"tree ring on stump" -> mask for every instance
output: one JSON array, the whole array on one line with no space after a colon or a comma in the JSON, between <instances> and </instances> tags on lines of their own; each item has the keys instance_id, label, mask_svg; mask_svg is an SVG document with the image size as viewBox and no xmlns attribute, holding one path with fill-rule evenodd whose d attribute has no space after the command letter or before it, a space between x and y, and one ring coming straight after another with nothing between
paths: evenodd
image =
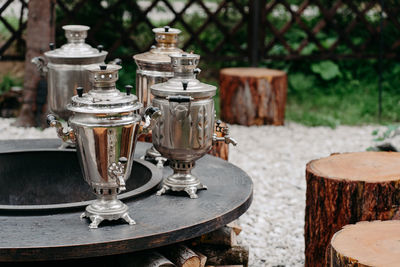
<instances>
[{"instance_id":1,"label":"tree ring on stump","mask_svg":"<svg viewBox=\"0 0 400 267\"><path fill-rule=\"evenodd\" d=\"M400 221L373 221L371 222L361 222L351 225L347 225L341 230L334 235L331 242L332 266L399 266L400 260Z\"/></svg>"}]
</instances>

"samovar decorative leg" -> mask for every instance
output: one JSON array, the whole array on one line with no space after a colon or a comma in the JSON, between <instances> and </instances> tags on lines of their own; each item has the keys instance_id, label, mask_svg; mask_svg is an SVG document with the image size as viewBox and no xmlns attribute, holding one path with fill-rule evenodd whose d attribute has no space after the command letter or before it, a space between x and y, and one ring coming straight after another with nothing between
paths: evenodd
<instances>
[{"instance_id":1,"label":"samovar decorative leg","mask_svg":"<svg viewBox=\"0 0 400 267\"><path fill-rule=\"evenodd\" d=\"M161 189L157 191L156 195L161 196L161 195L166 193L168 191L172 189L168 186L167 185L163 185Z\"/></svg>"},{"instance_id":2,"label":"samovar decorative leg","mask_svg":"<svg viewBox=\"0 0 400 267\"><path fill-rule=\"evenodd\" d=\"M197 199L198 197L197 193L196 195L197 191L197 187L186 187L184 191L189 195L191 199Z\"/></svg>"},{"instance_id":3,"label":"samovar decorative leg","mask_svg":"<svg viewBox=\"0 0 400 267\"><path fill-rule=\"evenodd\" d=\"M98 226L104 219L104 218L98 215L93 215L89 217L91 221L91 222L89 226L89 228L94 229L98 228Z\"/></svg>"},{"instance_id":4,"label":"samovar decorative leg","mask_svg":"<svg viewBox=\"0 0 400 267\"><path fill-rule=\"evenodd\" d=\"M130 216L127 211L126 213L121 216L122 219L126 221L129 225L135 225L136 223Z\"/></svg>"}]
</instances>

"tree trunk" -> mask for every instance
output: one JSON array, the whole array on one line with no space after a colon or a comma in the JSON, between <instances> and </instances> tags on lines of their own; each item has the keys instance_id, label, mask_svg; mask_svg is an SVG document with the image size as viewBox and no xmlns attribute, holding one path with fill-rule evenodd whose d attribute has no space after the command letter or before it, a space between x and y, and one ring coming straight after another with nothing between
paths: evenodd
<instances>
[{"instance_id":1,"label":"tree trunk","mask_svg":"<svg viewBox=\"0 0 400 267\"><path fill-rule=\"evenodd\" d=\"M360 152L357 153L334 154L326 158L312 161L307 164L306 171L307 190L306 195L305 230L305 246L306 266L328 266L330 262L330 256L329 243L333 235L345 225L367 220L386 220L399 218L400 190L400 153L386 152Z\"/></svg>"},{"instance_id":2,"label":"tree trunk","mask_svg":"<svg viewBox=\"0 0 400 267\"><path fill-rule=\"evenodd\" d=\"M287 89L287 78L286 73L282 71L262 68L227 68L220 71L220 77L221 119L226 122L231 124L252 125L261 125L265 124L284 125L284 118Z\"/></svg>"},{"instance_id":3,"label":"tree trunk","mask_svg":"<svg viewBox=\"0 0 400 267\"><path fill-rule=\"evenodd\" d=\"M374 221L370 222L360 222L356 224L346 226L334 235L331 242L331 267L343 267L352 266L356 267L373 266L399 266L400 260L400 247L399 243L400 237L400 221Z\"/></svg>"},{"instance_id":4,"label":"tree trunk","mask_svg":"<svg viewBox=\"0 0 400 267\"><path fill-rule=\"evenodd\" d=\"M15 123L16 126L26 127L31 126L36 126L37 124L35 120L35 112L41 112L36 109L36 90L40 79L40 75L35 65L31 63L32 58L38 56L42 55L45 51L49 50L49 43L54 42L55 30L55 0L30 0L28 3L28 19L26 37L25 71L24 82L23 103L20 114Z\"/></svg>"}]
</instances>

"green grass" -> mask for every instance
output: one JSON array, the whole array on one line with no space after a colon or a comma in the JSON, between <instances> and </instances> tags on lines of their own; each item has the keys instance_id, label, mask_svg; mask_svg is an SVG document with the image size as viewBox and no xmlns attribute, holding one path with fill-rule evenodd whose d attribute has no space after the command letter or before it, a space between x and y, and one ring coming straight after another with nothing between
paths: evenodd
<instances>
[{"instance_id":1,"label":"green grass","mask_svg":"<svg viewBox=\"0 0 400 267\"><path fill-rule=\"evenodd\" d=\"M378 76L377 72L378 64L376 60L349 60L324 64L324 62L303 62L277 66L288 71L288 96L286 110L286 120L298 122L308 126L326 126L335 127L339 125L388 124L400 121L400 64L394 61L386 61L384 65L382 89L383 89L382 102L382 114L380 120L378 114ZM331 70L327 69L320 70L315 66L328 66L333 63Z\"/></svg>"}]
</instances>

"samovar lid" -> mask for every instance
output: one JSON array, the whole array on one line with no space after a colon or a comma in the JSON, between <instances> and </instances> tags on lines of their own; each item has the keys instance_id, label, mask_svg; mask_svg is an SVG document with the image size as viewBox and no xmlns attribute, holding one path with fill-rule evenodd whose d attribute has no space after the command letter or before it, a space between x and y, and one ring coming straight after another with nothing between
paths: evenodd
<instances>
[{"instance_id":1,"label":"samovar lid","mask_svg":"<svg viewBox=\"0 0 400 267\"><path fill-rule=\"evenodd\" d=\"M136 95L131 94L132 86L126 86L126 93L121 92L116 88L115 84L119 77L118 72L121 68L121 66L109 64L110 65L101 65L93 64L85 68L89 73L89 79L93 87L88 93L83 94L83 88L77 88L77 94L71 98L71 103L67 107L70 111L82 113L95 113L107 115L111 114L115 114L123 112L130 112L137 111L141 108L142 104L139 103Z\"/></svg>"},{"instance_id":2,"label":"samovar lid","mask_svg":"<svg viewBox=\"0 0 400 267\"><path fill-rule=\"evenodd\" d=\"M97 48L92 47L84 42L87 36L87 31L91 28L83 25L66 25L62 27L65 31L65 35L67 39L67 43L55 50L53 44L50 45L51 50L44 53L44 55L48 58L50 62L57 61L58 63L62 63L64 59L67 63L73 63L70 61L77 61L82 60L86 61L92 59L96 59L103 58L99 61L103 61L108 53L102 49L102 45ZM80 62L72 62L78 64Z\"/></svg>"},{"instance_id":3,"label":"samovar lid","mask_svg":"<svg viewBox=\"0 0 400 267\"><path fill-rule=\"evenodd\" d=\"M174 73L174 77L170 79L164 83L155 84L151 86L151 92L154 96L165 97L175 95L190 96L194 98L208 98L214 96L216 93L217 88L215 86L203 83L196 79L196 75L200 73L200 69L196 68L199 62L200 56L196 54L188 53L177 53L170 55L171 61L171 65L173 69Z\"/></svg>"},{"instance_id":4,"label":"samovar lid","mask_svg":"<svg viewBox=\"0 0 400 267\"><path fill-rule=\"evenodd\" d=\"M155 68L151 65L156 65L160 68L159 64L166 65L161 67L163 67L172 72L170 65L171 60L169 55L175 53L180 53L183 51L177 47L178 39L181 32L180 30L175 28L170 28L169 26L165 26L162 28L154 28L153 31L155 34L156 46L153 46L150 51L132 56L140 69ZM154 69L157 70L162 71L165 69Z\"/></svg>"}]
</instances>

